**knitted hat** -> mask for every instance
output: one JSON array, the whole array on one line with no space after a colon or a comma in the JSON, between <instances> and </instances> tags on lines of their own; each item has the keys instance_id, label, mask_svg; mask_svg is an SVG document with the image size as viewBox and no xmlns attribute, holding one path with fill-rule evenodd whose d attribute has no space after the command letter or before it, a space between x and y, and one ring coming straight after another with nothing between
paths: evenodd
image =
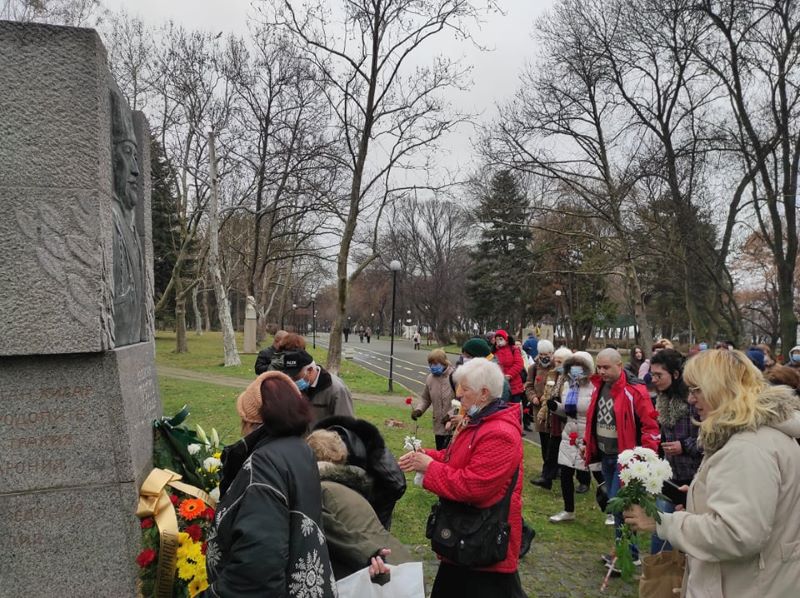
<instances>
[{"instance_id":1,"label":"knitted hat","mask_svg":"<svg viewBox=\"0 0 800 598\"><path fill-rule=\"evenodd\" d=\"M760 349L754 348L749 348L746 353L747 356L759 370L763 372L765 368L765 364L764 353Z\"/></svg>"},{"instance_id":2,"label":"knitted hat","mask_svg":"<svg viewBox=\"0 0 800 598\"><path fill-rule=\"evenodd\" d=\"M540 353L554 353L554 346L552 342L546 339L538 340L537 347L537 351Z\"/></svg>"},{"instance_id":3,"label":"knitted hat","mask_svg":"<svg viewBox=\"0 0 800 598\"><path fill-rule=\"evenodd\" d=\"M239 395L236 402L237 411L242 421L255 424L259 424L263 423L260 412L263 401L261 394L261 385L264 380L268 378L283 378L294 386L294 382L290 379L284 373L275 371L269 371L261 374L253 381L248 385L244 392Z\"/></svg>"},{"instance_id":4,"label":"knitted hat","mask_svg":"<svg viewBox=\"0 0 800 598\"><path fill-rule=\"evenodd\" d=\"M508 334L505 330L499 329L495 332L495 336L497 336L501 337L507 341L508 339Z\"/></svg>"},{"instance_id":5,"label":"knitted hat","mask_svg":"<svg viewBox=\"0 0 800 598\"><path fill-rule=\"evenodd\" d=\"M491 348L488 343L484 339L477 337L470 339L462 346L462 353L463 353L472 357L488 357L491 353Z\"/></svg>"},{"instance_id":6,"label":"knitted hat","mask_svg":"<svg viewBox=\"0 0 800 598\"><path fill-rule=\"evenodd\" d=\"M270 365L270 369L282 372L294 379L302 370L313 362L313 358L310 354L303 350L287 351L275 355Z\"/></svg>"}]
</instances>

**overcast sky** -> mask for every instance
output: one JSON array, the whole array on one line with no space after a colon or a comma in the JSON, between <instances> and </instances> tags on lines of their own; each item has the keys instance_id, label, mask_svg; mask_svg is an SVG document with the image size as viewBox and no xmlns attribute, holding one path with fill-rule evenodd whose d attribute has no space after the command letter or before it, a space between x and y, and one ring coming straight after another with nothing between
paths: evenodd
<instances>
[{"instance_id":1,"label":"overcast sky","mask_svg":"<svg viewBox=\"0 0 800 598\"><path fill-rule=\"evenodd\" d=\"M490 15L480 31L475 32L476 41L492 50L488 52L481 52L470 44L457 43L441 37L429 48L433 52L442 52L454 57L462 56L465 63L473 66L473 85L470 93L454 95L450 100L463 111L481 114L481 121L493 118L495 104L511 96L517 87L519 73L526 61L534 57L535 49L531 34L535 19L552 5L553 0L501 0L505 15ZM133 15L138 15L146 22L156 25L170 19L189 28L207 29L214 31L245 33L247 16L251 10L251 0L104 0L104 5L113 12L123 7ZM463 127L460 132L443 141L443 150L440 163L454 171L468 168L472 159L472 150L470 140L474 133L471 127Z\"/></svg>"}]
</instances>

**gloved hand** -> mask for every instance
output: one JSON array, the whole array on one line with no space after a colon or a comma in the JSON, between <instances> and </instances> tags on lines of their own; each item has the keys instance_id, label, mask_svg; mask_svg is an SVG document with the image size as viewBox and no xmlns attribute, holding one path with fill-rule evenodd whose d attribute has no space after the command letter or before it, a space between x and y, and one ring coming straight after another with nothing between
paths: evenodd
<instances>
[{"instance_id":1,"label":"gloved hand","mask_svg":"<svg viewBox=\"0 0 800 598\"><path fill-rule=\"evenodd\" d=\"M411 418L415 421L422 415L422 411L419 409L414 409L411 414Z\"/></svg>"},{"instance_id":2,"label":"gloved hand","mask_svg":"<svg viewBox=\"0 0 800 598\"><path fill-rule=\"evenodd\" d=\"M549 399L547 402L548 409L551 411L557 411L558 407L558 402L554 399Z\"/></svg>"}]
</instances>

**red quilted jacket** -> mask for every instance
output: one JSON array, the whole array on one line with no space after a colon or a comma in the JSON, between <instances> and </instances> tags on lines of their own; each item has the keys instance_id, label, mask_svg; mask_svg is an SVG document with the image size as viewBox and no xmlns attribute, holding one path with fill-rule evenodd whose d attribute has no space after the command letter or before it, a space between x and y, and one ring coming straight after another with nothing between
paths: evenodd
<instances>
[{"instance_id":1,"label":"red quilted jacket","mask_svg":"<svg viewBox=\"0 0 800 598\"><path fill-rule=\"evenodd\" d=\"M522 357L521 350L516 346L511 346L507 345L497 349L494 354L496 361L501 368L504 375L510 376L509 384L512 395L520 394L524 392L524 384L522 380L522 372L525 368L524 361Z\"/></svg>"},{"instance_id":2,"label":"red quilted jacket","mask_svg":"<svg viewBox=\"0 0 800 598\"><path fill-rule=\"evenodd\" d=\"M435 460L427 467L422 487L441 497L470 504L483 508L491 506L504 497L515 471L519 471L516 487L512 493L509 514L510 531L508 552L505 560L480 570L493 572L512 573L517 571L519 550L521 540L522 510L523 456L519 404L507 404L506 408L487 416L476 424L466 426L454 438L450 447L442 451L424 450Z\"/></svg>"},{"instance_id":3,"label":"red quilted jacket","mask_svg":"<svg viewBox=\"0 0 800 598\"><path fill-rule=\"evenodd\" d=\"M631 383L627 380L628 375L624 370L619 379L611 386L611 395L614 401L614 409L618 439L618 448L620 452L639 446L651 449L658 453L661 437L656 411L645 386L640 383ZM599 461L596 436L597 402L603 382L602 378L595 374L590 379L595 388L588 408L584 440L586 448L586 463L593 463Z\"/></svg>"}]
</instances>

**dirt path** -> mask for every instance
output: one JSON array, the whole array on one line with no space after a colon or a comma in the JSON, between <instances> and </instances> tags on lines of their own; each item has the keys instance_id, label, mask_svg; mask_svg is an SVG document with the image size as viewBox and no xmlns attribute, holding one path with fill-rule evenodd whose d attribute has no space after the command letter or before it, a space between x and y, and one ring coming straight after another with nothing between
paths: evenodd
<instances>
[{"instance_id":1,"label":"dirt path","mask_svg":"<svg viewBox=\"0 0 800 598\"><path fill-rule=\"evenodd\" d=\"M196 371L168 366L159 365L156 369L158 375L176 379L213 384L219 386L229 387L244 390L249 382L248 380L232 376L227 376ZM353 399L358 400L388 405L400 405L404 404L405 398L400 396L392 396L372 395L360 393L353 393Z\"/></svg>"}]
</instances>

